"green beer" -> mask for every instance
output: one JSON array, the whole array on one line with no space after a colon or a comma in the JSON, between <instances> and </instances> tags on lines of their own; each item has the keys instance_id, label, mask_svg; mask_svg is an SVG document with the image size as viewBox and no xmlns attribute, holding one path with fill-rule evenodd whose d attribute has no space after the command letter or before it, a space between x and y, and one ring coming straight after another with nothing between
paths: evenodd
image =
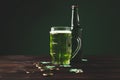
<instances>
[{"instance_id":1,"label":"green beer","mask_svg":"<svg viewBox=\"0 0 120 80\"><path fill-rule=\"evenodd\" d=\"M66 65L70 64L71 54L72 50L71 52L72 44L71 38L72 39L71 31L67 30L64 31L64 30L59 31L61 30L57 31L51 31L50 34L50 54L52 59L52 63L55 64Z\"/></svg>"}]
</instances>

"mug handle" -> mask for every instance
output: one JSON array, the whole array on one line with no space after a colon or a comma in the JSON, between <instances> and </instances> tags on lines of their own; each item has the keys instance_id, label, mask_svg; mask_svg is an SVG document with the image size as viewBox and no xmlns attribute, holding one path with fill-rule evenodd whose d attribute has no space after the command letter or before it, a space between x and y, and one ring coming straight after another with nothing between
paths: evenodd
<instances>
[{"instance_id":1,"label":"mug handle","mask_svg":"<svg viewBox=\"0 0 120 80\"><path fill-rule=\"evenodd\" d=\"M78 44L76 49L73 53L73 55L71 59L75 57L80 49L81 49L81 38L79 37L78 36L77 41Z\"/></svg>"}]
</instances>

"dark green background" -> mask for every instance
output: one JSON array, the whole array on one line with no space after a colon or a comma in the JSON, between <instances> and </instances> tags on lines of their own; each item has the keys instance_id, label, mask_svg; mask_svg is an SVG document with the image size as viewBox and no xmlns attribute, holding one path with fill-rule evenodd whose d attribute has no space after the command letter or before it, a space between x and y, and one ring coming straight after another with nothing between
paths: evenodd
<instances>
[{"instance_id":1,"label":"dark green background","mask_svg":"<svg viewBox=\"0 0 120 80\"><path fill-rule=\"evenodd\" d=\"M1 0L0 3L0 50L0 54L14 54L39 55L44 54L48 55L49 53L49 35L50 27L53 26L70 26L71 18L71 8L72 0ZM78 0L79 8L80 20L80 24L84 27L83 38L84 36L83 43L83 54L85 55L89 55L110 54L120 54L120 24L120 9L119 0Z\"/></svg>"}]
</instances>

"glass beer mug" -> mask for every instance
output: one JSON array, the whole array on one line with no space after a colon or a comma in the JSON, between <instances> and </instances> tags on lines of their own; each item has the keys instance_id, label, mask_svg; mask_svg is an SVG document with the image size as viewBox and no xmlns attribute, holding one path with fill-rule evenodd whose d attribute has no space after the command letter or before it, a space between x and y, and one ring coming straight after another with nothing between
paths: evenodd
<instances>
[{"instance_id":1,"label":"glass beer mug","mask_svg":"<svg viewBox=\"0 0 120 80\"><path fill-rule=\"evenodd\" d=\"M50 36L50 53L52 61L53 64L58 65L70 65L70 60L76 55L78 51L81 47L81 39L76 39L78 43L78 45L76 45L76 50L75 50L73 54L72 52L72 34L71 27L51 27Z\"/></svg>"}]
</instances>

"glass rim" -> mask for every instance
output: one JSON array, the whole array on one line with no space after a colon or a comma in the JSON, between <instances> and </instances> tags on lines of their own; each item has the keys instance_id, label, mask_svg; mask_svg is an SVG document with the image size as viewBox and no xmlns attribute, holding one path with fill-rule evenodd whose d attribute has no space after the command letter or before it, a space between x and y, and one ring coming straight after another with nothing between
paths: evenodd
<instances>
[{"instance_id":1,"label":"glass rim","mask_svg":"<svg viewBox=\"0 0 120 80\"><path fill-rule=\"evenodd\" d=\"M65 30L63 31L67 30L68 31L69 30L70 32L71 28L72 27L64 26L53 26L52 28L51 26L51 31L60 30L61 31Z\"/></svg>"}]
</instances>

